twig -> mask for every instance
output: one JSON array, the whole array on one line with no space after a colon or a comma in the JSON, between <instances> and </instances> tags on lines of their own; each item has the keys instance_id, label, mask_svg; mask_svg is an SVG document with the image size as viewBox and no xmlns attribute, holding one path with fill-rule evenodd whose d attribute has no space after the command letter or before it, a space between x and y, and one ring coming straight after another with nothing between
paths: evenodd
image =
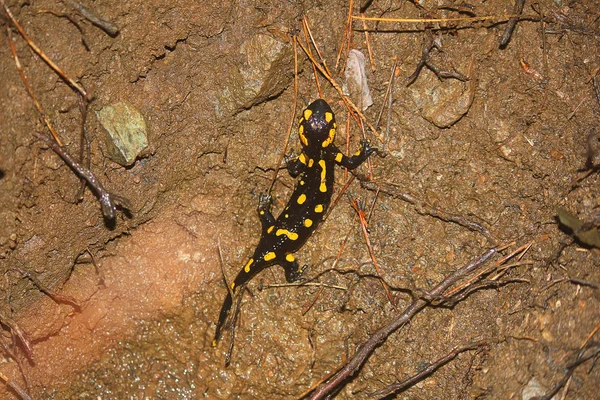
<instances>
[{"instance_id":1,"label":"twig","mask_svg":"<svg viewBox=\"0 0 600 400\"><path fill-rule=\"evenodd\" d=\"M552 399L557 392L569 381L575 371L576 368L587 361L600 355L600 346L594 343L590 343L578 351L576 359L573 363L567 366L567 371L562 379L558 382L555 385L550 391L543 395L534 397L530 400L548 400ZM593 348L596 347L592 352L586 355L587 350Z\"/></svg>"},{"instance_id":2,"label":"twig","mask_svg":"<svg viewBox=\"0 0 600 400\"><path fill-rule=\"evenodd\" d=\"M34 52L41 58L64 80L73 88L79 92L83 96L87 98L88 95L86 90L82 86L76 82L71 78L59 67L43 53L43 51L32 41L18 22L14 17L11 11L6 5L4 0L0 0L0 4L1 4L6 14L13 24L17 29L21 35Z\"/></svg>"},{"instance_id":3,"label":"twig","mask_svg":"<svg viewBox=\"0 0 600 400\"><path fill-rule=\"evenodd\" d=\"M9 45L10 49L14 59L16 67L20 75L24 85L28 93L32 99L38 111L42 116L42 118L48 129L57 143L62 146L62 143L53 126L49 118L42 107L34 93L32 87L31 87L23 69L16 51L12 38L11 30L9 26L6 26Z\"/></svg>"},{"instance_id":4,"label":"twig","mask_svg":"<svg viewBox=\"0 0 600 400\"><path fill-rule=\"evenodd\" d=\"M225 264L223 259L221 247L220 242L220 238L217 238L217 250L219 258L220 265L223 279L228 290L229 294L233 300L234 293L232 288L231 287L231 281L228 279L226 271Z\"/></svg>"},{"instance_id":5,"label":"twig","mask_svg":"<svg viewBox=\"0 0 600 400\"><path fill-rule=\"evenodd\" d=\"M81 14L85 18L108 34L108 35L112 37L116 37L119 33L119 28L114 23L105 20L101 18L96 15L90 10L74 0L70 0L70 2Z\"/></svg>"},{"instance_id":6,"label":"twig","mask_svg":"<svg viewBox=\"0 0 600 400\"><path fill-rule=\"evenodd\" d=\"M391 304L395 309L395 303L391 294L390 289L386 282L382 271L376 259L370 240L370 236L368 231L367 222L364 211L358 201L359 200L354 199L351 203L359 218L361 227L363 234L369 253L371 259L378 275L381 279L382 286Z\"/></svg>"},{"instance_id":7,"label":"twig","mask_svg":"<svg viewBox=\"0 0 600 400\"><path fill-rule=\"evenodd\" d=\"M491 234L489 230L478 223L470 220L460 215L449 213L434 207L425 201L419 199L411 194L402 192L397 188L397 184L389 182L378 182L377 184L369 181L361 181L361 185L367 189L374 191L379 188L381 192L398 199L408 202L414 206L416 212L422 215L427 215L448 222L452 222L464 227L472 231L479 232L495 244L499 241Z\"/></svg>"},{"instance_id":8,"label":"twig","mask_svg":"<svg viewBox=\"0 0 600 400\"><path fill-rule=\"evenodd\" d=\"M10 330L14 338L16 336L22 344L26 354L27 358L31 360L33 355L31 343L26 334L19 326L15 321L8 317L7 317L2 313L0 313L0 323L7 326Z\"/></svg>"},{"instance_id":9,"label":"twig","mask_svg":"<svg viewBox=\"0 0 600 400\"><path fill-rule=\"evenodd\" d=\"M90 146L87 134L86 124L87 118L87 114L88 102L83 96L78 96L78 104L82 120L80 131L80 139L79 160L80 164L84 165L86 168L90 169L90 164L91 160L90 153ZM81 178L81 184L79 192L79 201L82 201L86 185L85 179Z\"/></svg>"},{"instance_id":10,"label":"twig","mask_svg":"<svg viewBox=\"0 0 600 400\"><path fill-rule=\"evenodd\" d=\"M0 336L0 342L7 356L15 361L23 379L25 386L25 394L31 391L28 378L24 371L22 359L16 356L16 355L8 346L5 342L4 338ZM19 390L23 390L20 386L13 382ZM13 344L15 341L13 336L13 338ZM11 386L8 382L6 383ZM28 358L31 360L31 357Z\"/></svg>"},{"instance_id":11,"label":"twig","mask_svg":"<svg viewBox=\"0 0 600 400\"><path fill-rule=\"evenodd\" d=\"M397 393L413 385L431 375L438 369L454 359L461 353L471 350L479 349L488 343L482 341L463 346L459 348L455 348L450 352L429 365L416 374L401 382L389 385L385 388L369 394L369 397L377 397L379 398L388 396L392 394Z\"/></svg>"},{"instance_id":12,"label":"twig","mask_svg":"<svg viewBox=\"0 0 600 400\"><path fill-rule=\"evenodd\" d=\"M41 292L45 294L57 303L66 303L71 305L81 312L82 307L76 299L70 296L58 294L50 290L44 285L34 276L28 272L16 267L15 269L22 275L30 280Z\"/></svg>"},{"instance_id":13,"label":"twig","mask_svg":"<svg viewBox=\"0 0 600 400\"><path fill-rule=\"evenodd\" d=\"M430 27L426 27L427 38L424 38L424 42L422 48L422 53L421 58L414 71L406 80L406 86L410 86L416 80L424 66L428 68L441 80L450 78L459 80L463 82L467 81L469 79L462 74L456 71L451 71L443 70L433 63L430 58L431 51L434 49L440 49L440 46L436 42L431 31Z\"/></svg>"},{"instance_id":14,"label":"twig","mask_svg":"<svg viewBox=\"0 0 600 400\"><path fill-rule=\"evenodd\" d=\"M345 49L349 50L351 45L352 35L352 20L353 4L353 0L349 0L348 10L348 14L345 27L341 45L340 46L336 60L335 68L337 71L340 66L340 61L342 58L342 54ZM348 57L344 57L343 63L345 63Z\"/></svg>"},{"instance_id":15,"label":"twig","mask_svg":"<svg viewBox=\"0 0 600 400\"><path fill-rule=\"evenodd\" d=\"M372 51L372 47L370 43L370 39L369 32L366 25L367 21L363 20L363 31L365 36L365 40L368 53L371 66L373 72L377 71L376 70L375 62L373 56ZM361 13L361 16L364 16L364 13Z\"/></svg>"},{"instance_id":16,"label":"twig","mask_svg":"<svg viewBox=\"0 0 600 400\"><path fill-rule=\"evenodd\" d=\"M26 391L22 389L19 385L0 372L0 379L4 381L8 387L14 391L19 397L20 399L25 400L31 400L31 398Z\"/></svg>"},{"instance_id":17,"label":"twig","mask_svg":"<svg viewBox=\"0 0 600 400\"><path fill-rule=\"evenodd\" d=\"M310 398L311 400L321 399L331 394L345 381L356 373L375 349L383 343L390 334L409 321L418 312L424 308L433 300L439 296L448 288L464 276L474 271L496 253L496 249L490 249L480 257L466 266L460 269L440 283L435 288L431 290L427 296L415 299L402 313L387 325L382 327L372 334L368 340L358 347L356 352L345 366L322 386L316 389Z\"/></svg>"},{"instance_id":18,"label":"twig","mask_svg":"<svg viewBox=\"0 0 600 400\"><path fill-rule=\"evenodd\" d=\"M35 133L34 136L44 141L56 154L60 156L63 160L72 170L76 175L84 179L96 194L101 205L103 215L106 219L111 221L115 219L116 213L116 207L118 206L127 210L131 209L129 202L123 197L109 193L102 184L90 170L82 166L78 163L57 143L48 136Z\"/></svg>"},{"instance_id":19,"label":"twig","mask_svg":"<svg viewBox=\"0 0 600 400\"><path fill-rule=\"evenodd\" d=\"M516 17L516 15L510 14L493 16L469 17L445 18L386 18L372 17L356 16L352 16L353 19L358 20L385 22L416 23L426 23L449 22L473 22L495 20L504 21L511 18Z\"/></svg>"},{"instance_id":20,"label":"twig","mask_svg":"<svg viewBox=\"0 0 600 400\"><path fill-rule=\"evenodd\" d=\"M40 10L37 12L42 13L47 13L55 16L59 18L64 18L66 19L74 25L78 30L80 34L82 45L84 46L87 51L90 51L89 45L87 43L85 39L85 35L83 30L82 28L76 19L72 16L68 14L62 13L52 10Z\"/></svg>"},{"instance_id":21,"label":"twig","mask_svg":"<svg viewBox=\"0 0 600 400\"><path fill-rule=\"evenodd\" d=\"M279 288L283 287L302 286L309 286L327 288L331 288L341 290L349 290L343 286L327 284L319 282L291 282L293 283L269 284L264 286L264 288Z\"/></svg>"},{"instance_id":22,"label":"twig","mask_svg":"<svg viewBox=\"0 0 600 400\"><path fill-rule=\"evenodd\" d=\"M525 0L515 0L515 4L513 8L513 12L514 16L510 18L507 24L505 31L500 40L500 48L505 48L510 41L513 32L524 8Z\"/></svg>"}]
</instances>

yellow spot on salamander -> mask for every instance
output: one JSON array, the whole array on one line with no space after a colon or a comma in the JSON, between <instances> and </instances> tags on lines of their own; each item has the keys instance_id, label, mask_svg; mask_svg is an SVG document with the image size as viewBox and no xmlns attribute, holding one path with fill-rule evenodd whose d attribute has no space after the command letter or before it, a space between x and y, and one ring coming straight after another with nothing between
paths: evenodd
<instances>
[{"instance_id":1,"label":"yellow spot on salamander","mask_svg":"<svg viewBox=\"0 0 600 400\"><path fill-rule=\"evenodd\" d=\"M306 155L303 153L301 153L298 158L301 163L306 165Z\"/></svg>"},{"instance_id":2,"label":"yellow spot on salamander","mask_svg":"<svg viewBox=\"0 0 600 400\"><path fill-rule=\"evenodd\" d=\"M301 205L302 204L306 201L306 196L305 194L302 194L298 197L297 202L297 203Z\"/></svg>"},{"instance_id":3,"label":"yellow spot on salamander","mask_svg":"<svg viewBox=\"0 0 600 400\"><path fill-rule=\"evenodd\" d=\"M362 151L362 148L359 148L354 154L354 156L357 156L361 155Z\"/></svg>"},{"instance_id":4,"label":"yellow spot on salamander","mask_svg":"<svg viewBox=\"0 0 600 400\"><path fill-rule=\"evenodd\" d=\"M304 126L302 125L300 125L299 130L299 137L301 141L304 146L308 146L308 140L304 134Z\"/></svg>"},{"instance_id":5,"label":"yellow spot on salamander","mask_svg":"<svg viewBox=\"0 0 600 400\"><path fill-rule=\"evenodd\" d=\"M268 252L268 253L264 255L263 259L266 261L268 261L272 260L276 258L276 254L273 252Z\"/></svg>"},{"instance_id":6,"label":"yellow spot on salamander","mask_svg":"<svg viewBox=\"0 0 600 400\"><path fill-rule=\"evenodd\" d=\"M276 236L286 235L290 240L297 240L298 238L298 234L294 232L291 232L285 229L278 229L276 232Z\"/></svg>"},{"instance_id":7,"label":"yellow spot on salamander","mask_svg":"<svg viewBox=\"0 0 600 400\"><path fill-rule=\"evenodd\" d=\"M327 192L326 179L326 164L324 160L319 160L319 164L321 168L321 181L319 190L324 193Z\"/></svg>"},{"instance_id":8,"label":"yellow spot on salamander","mask_svg":"<svg viewBox=\"0 0 600 400\"><path fill-rule=\"evenodd\" d=\"M259 213L261 216L265 214L265 213L262 209Z\"/></svg>"},{"instance_id":9,"label":"yellow spot on salamander","mask_svg":"<svg viewBox=\"0 0 600 400\"><path fill-rule=\"evenodd\" d=\"M305 109L303 113L304 119L308 120L312 114L313 112L309 109Z\"/></svg>"},{"instance_id":10,"label":"yellow spot on salamander","mask_svg":"<svg viewBox=\"0 0 600 400\"><path fill-rule=\"evenodd\" d=\"M323 205L319 204L315 206L314 211L317 213L322 213L324 208L323 209Z\"/></svg>"},{"instance_id":11,"label":"yellow spot on salamander","mask_svg":"<svg viewBox=\"0 0 600 400\"><path fill-rule=\"evenodd\" d=\"M329 112L326 112L325 115L325 119L327 123L331 122L331 121L333 118L333 114Z\"/></svg>"},{"instance_id":12,"label":"yellow spot on salamander","mask_svg":"<svg viewBox=\"0 0 600 400\"><path fill-rule=\"evenodd\" d=\"M231 288L232 291L235 287L236 286L234 282L232 282L230 286Z\"/></svg>"},{"instance_id":13,"label":"yellow spot on salamander","mask_svg":"<svg viewBox=\"0 0 600 400\"><path fill-rule=\"evenodd\" d=\"M289 262L294 262L295 260L295 259L294 255L290 253L286 255L286 260Z\"/></svg>"},{"instance_id":14,"label":"yellow spot on salamander","mask_svg":"<svg viewBox=\"0 0 600 400\"><path fill-rule=\"evenodd\" d=\"M254 261L251 257L245 266L244 269L244 271L247 273L249 273L251 268L251 266Z\"/></svg>"},{"instance_id":15,"label":"yellow spot on salamander","mask_svg":"<svg viewBox=\"0 0 600 400\"><path fill-rule=\"evenodd\" d=\"M343 158L343 154L341 152L336 154L335 161L339 163L340 162L341 162Z\"/></svg>"},{"instance_id":16,"label":"yellow spot on salamander","mask_svg":"<svg viewBox=\"0 0 600 400\"><path fill-rule=\"evenodd\" d=\"M305 181L304 180L300 180L299 184L302 186L305 185Z\"/></svg>"},{"instance_id":17,"label":"yellow spot on salamander","mask_svg":"<svg viewBox=\"0 0 600 400\"><path fill-rule=\"evenodd\" d=\"M304 226L308 228L312 226L313 225L313 221L310 219L305 219L304 222Z\"/></svg>"},{"instance_id":18,"label":"yellow spot on salamander","mask_svg":"<svg viewBox=\"0 0 600 400\"><path fill-rule=\"evenodd\" d=\"M309 159L308 162L308 166L309 168L313 166L314 162L314 161L313 159Z\"/></svg>"},{"instance_id":19,"label":"yellow spot on salamander","mask_svg":"<svg viewBox=\"0 0 600 400\"><path fill-rule=\"evenodd\" d=\"M267 234L268 232L269 234L273 231L274 227L274 225L270 226L267 230Z\"/></svg>"},{"instance_id":20,"label":"yellow spot on salamander","mask_svg":"<svg viewBox=\"0 0 600 400\"><path fill-rule=\"evenodd\" d=\"M286 214L285 213L284 218L288 219L286 218L289 218L289 214Z\"/></svg>"},{"instance_id":21,"label":"yellow spot on salamander","mask_svg":"<svg viewBox=\"0 0 600 400\"><path fill-rule=\"evenodd\" d=\"M336 133L336 132L335 128L331 128L329 132L328 138L322 142L322 147L325 148L329 146L333 141L335 137Z\"/></svg>"}]
</instances>

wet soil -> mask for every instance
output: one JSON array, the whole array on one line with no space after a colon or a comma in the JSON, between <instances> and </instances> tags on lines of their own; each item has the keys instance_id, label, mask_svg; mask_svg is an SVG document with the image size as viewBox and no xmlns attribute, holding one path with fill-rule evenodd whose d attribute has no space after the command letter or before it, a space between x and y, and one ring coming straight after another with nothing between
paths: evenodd
<instances>
[{"instance_id":1,"label":"wet soil","mask_svg":"<svg viewBox=\"0 0 600 400\"><path fill-rule=\"evenodd\" d=\"M388 338L337 394L337 398L360 398L412 375L458 346L485 340L485 348L463 353L397 398L521 398L546 392L562 379L588 337L600 323L600 274L598 249L577 243L556 220L558 206L588 222L598 214L598 173L583 178L589 137L597 134L600 94L594 82L600 66L600 7L595 1L541 1L525 5L524 14L506 48L498 45L507 24L490 22L444 22L425 32L422 24L367 23L373 58L366 71L375 104L364 113L372 125L384 109L378 136L366 135L386 153L358 171L384 188L379 194L354 180L324 223L297 256L309 266L305 274L321 285L276 286L285 281L281 267L270 268L251 281L243 300L231 365L224 368L227 340L217 348L210 347L218 312L226 293L217 248L221 249L225 272L231 280L252 252L260 231L256 210L259 194L267 191L280 160L290 122L318 94L309 61L299 52L298 108L295 112L290 35L302 32L301 17L308 16L313 36L329 67L334 69L348 14L347 2L232 1L223 3L172 1L96 2L87 6L119 26L120 34L113 38L82 18L68 4L42 0L6 4L40 48L94 95L87 120L92 170L110 191L130 200L131 216L119 213L114 224L106 224L95 196L88 189L78 201L79 180L35 134L48 132L15 67L5 29L0 50L0 261L0 315L5 353L0 372L35 398L296 398L341 366L374 331L397 316L412 301L409 292L422 293L493 246L512 244L502 254L531 242L529 250L502 279L510 283L477 291L450 308L428 308ZM81 118L76 94L29 49L15 30L10 34L30 84L70 154L78 155ZM96 110L124 99L138 109L147 121L150 149L127 169L109 160ZM439 17L503 15L513 11L510 2L495 0L472 5L421 3ZM600 372L589 363L576 370L568 386L567 399L596 398ZM410 2L372 2L365 15L412 19L428 15ZM370 207L369 240L396 305L390 303L372 263L351 199ZM405 85L431 40L437 44L429 60L442 70L459 72L470 80L440 79L425 66L411 86ZM334 107L340 129L336 143L345 150L348 115L337 93L320 77L324 98ZM273 188L275 215L281 210L295 183L282 169ZM252 58L258 55L282 69L259 94L254 90L268 72ZM82 310L46 296L23 272L33 275L49 291L76 298ZM434 216L440 210L482 226L489 234ZM367 52L362 22L354 21L352 48ZM353 153L361 137L359 126L351 122L348 153ZM14 334L16 326L32 346L30 357ZM389 114L385 95L397 59ZM346 180L340 168L335 193L340 193ZM14 392L2 386L1 398L17 398ZM60 13L72 14L80 29ZM300 149L298 139L292 136L290 147ZM427 207L407 202L408 195Z\"/></svg>"}]
</instances>

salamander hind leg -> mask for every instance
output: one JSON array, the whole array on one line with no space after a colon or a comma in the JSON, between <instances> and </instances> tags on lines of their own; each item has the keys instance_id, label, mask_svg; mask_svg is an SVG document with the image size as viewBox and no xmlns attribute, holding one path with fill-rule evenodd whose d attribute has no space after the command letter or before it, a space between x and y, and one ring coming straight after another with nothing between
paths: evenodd
<instances>
[{"instance_id":1,"label":"salamander hind leg","mask_svg":"<svg viewBox=\"0 0 600 400\"><path fill-rule=\"evenodd\" d=\"M272 196L268 194L261 194L259 198L259 203L257 211L258 211L260 221L261 221L263 236L271 226L275 225L275 219L271 211L272 200Z\"/></svg>"},{"instance_id":2,"label":"salamander hind leg","mask_svg":"<svg viewBox=\"0 0 600 400\"><path fill-rule=\"evenodd\" d=\"M286 281L289 283L294 282L299 280L307 266L307 265L300 266L292 253L288 253L285 257L285 260L280 263L282 267L283 267L285 271Z\"/></svg>"}]
</instances>

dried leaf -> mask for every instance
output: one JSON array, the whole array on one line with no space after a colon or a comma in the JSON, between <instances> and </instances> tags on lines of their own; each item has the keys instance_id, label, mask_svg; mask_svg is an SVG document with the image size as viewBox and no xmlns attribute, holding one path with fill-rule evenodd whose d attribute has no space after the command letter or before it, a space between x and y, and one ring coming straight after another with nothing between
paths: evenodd
<instances>
[{"instance_id":1,"label":"dried leaf","mask_svg":"<svg viewBox=\"0 0 600 400\"><path fill-rule=\"evenodd\" d=\"M567 211L559 207L557 210L557 215L561 224L572 230L575 236L580 242L589 246L600 248L600 233L596 228L588 229L590 230L578 231L584 224L583 222L573 215Z\"/></svg>"},{"instance_id":2,"label":"dried leaf","mask_svg":"<svg viewBox=\"0 0 600 400\"><path fill-rule=\"evenodd\" d=\"M373 102L368 85L365 68L365 56L358 50L354 49L349 52L345 72L346 84L344 90L345 93L351 97L354 102L361 111L365 111Z\"/></svg>"}]
</instances>

